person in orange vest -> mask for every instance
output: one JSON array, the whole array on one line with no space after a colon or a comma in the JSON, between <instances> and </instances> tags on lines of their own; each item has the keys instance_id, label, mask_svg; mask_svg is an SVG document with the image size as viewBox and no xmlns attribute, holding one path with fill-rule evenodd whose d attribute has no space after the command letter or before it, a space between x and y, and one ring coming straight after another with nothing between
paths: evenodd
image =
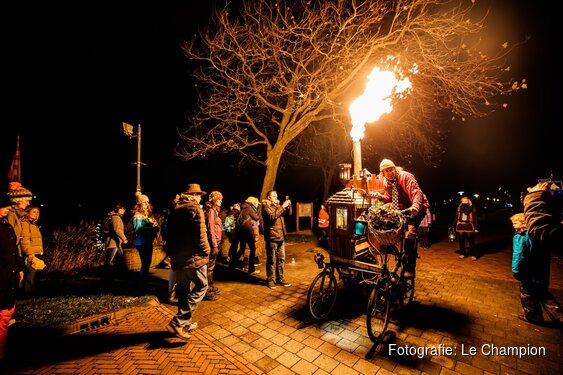
<instances>
[{"instance_id":1,"label":"person in orange vest","mask_svg":"<svg viewBox=\"0 0 563 375\"><path fill-rule=\"evenodd\" d=\"M327 241L328 237L329 217L329 215L324 205L321 205L318 216L319 241Z\"/></svg>"}]
</instances>

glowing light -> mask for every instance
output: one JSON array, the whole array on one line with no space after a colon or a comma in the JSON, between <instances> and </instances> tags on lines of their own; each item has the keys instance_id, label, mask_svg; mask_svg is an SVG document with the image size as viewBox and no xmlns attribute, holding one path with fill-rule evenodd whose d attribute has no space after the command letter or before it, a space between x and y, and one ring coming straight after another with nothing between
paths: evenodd
<instances>
[{"instance_id":1,"label":"glowing light","mask_svg":"<svg viewBox=\"0 0 563 375\"><path fill-rule=\"evenodd\" d=\"M349 108L352 121L351 137L354 142L361 140L364 136L365 124L373 122L377 120L384 114L390 113L393 109L392 102L393 97L398 95L401 97L407 94L412 88L412 84L408 78L396 78L399 74L394 70L382 70L378 67L374 67L368 77L368 82L364 93L353 101Z\"/></svg>"}]
</instances>

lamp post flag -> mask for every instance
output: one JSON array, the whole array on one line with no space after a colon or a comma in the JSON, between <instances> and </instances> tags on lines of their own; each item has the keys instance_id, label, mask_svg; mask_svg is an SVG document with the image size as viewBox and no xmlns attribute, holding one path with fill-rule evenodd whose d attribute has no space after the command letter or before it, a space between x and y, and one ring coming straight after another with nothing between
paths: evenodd
<instances>
[{"instance_id":1,"label":"lamp post flag","mask_svg":"<svg viewBox=\"0 0 563 375\"><path fill-rule=\"evenodd\" d=\"M19 135L17 139L16 149L10 168L8 172L8 177L11 183L12 182L20 182L21 184L21 169L20 158L19 139Z\"/></svg>"}]
</instances>

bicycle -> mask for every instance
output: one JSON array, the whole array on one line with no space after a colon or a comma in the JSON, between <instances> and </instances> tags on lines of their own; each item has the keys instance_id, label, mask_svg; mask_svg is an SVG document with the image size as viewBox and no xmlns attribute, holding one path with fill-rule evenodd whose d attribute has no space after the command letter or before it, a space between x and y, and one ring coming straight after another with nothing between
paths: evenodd
<instances>
[{"instance_id":1,"label":"bicycle","mask_svg":"<svg viewBox=\"0 0 563 375\"><path fill-rule=\"evenodd\" d=\"M326 318L332 310L336 301L338 290L338 282L335 274L347 285L363 284L372 288L368 299L366 320L368 335L373 342L379 342L388 328L391 303L398 300L401 308L410 304L414 297L414 278L408 278L404 276L404 236L407 224L403 215L396 211L392 212L397 216L399 223L398 228L383 231L376 228L372 218L381 208L369 207L366 215L361 215L354 221L367 227L370 231L360 231L351 238L351 243L355 248L359 242L367 245L359 251L355 249L352 256L348 257L334 254L330 251L330 262L325 262L324 256L319 253L314 257L318 267L323 270L313 280L309 288L307 296L307 302L311 316L319 320Z\"/></svg>"},{"instance_id":2,"label":"bicycle","mask_svg":"<svg viewBox=\"0 0 563 375\"><path fill-rule=\"evenodd\" d=\"M402 216L400 227L393 231L381 231L370 226L370 230L379 244L379 249L370 243L374 249L378 249L379 255L382 259L382 267L381 272L371 292L368 303L366 321L369 338L374 342L380 341L384 336L387 331L392 304L397 301L401 309L411 304L414 298L415 284L414 276L410 277L405 277L405 273L404 266L406 258L405 253L405 232L408 231L406 221ZM418 244L418 240L414 238L414 251L415 255Z\"/></svg>"}]
</instances>

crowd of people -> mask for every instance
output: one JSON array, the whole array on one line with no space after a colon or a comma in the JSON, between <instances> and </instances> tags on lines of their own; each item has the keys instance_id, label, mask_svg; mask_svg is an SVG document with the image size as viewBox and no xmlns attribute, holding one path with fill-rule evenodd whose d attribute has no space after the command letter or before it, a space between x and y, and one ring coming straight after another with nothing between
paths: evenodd
<instances>
[{"instance_id":1,"label":"crowd of people","mask_svg":"<svg viewBox=\"0 0 563 375\"><path fill-rule=\"evenodd\" d=\"M214 270L219 259L225 261L231 271L242 270L252 276L260 274L257 244L263 237L266 260L266 286L271 289L291 286L285 275L285 243L287 235L284 216L291 213L291 201L287 198L281 203L276 190L269 191L263 201L251 195L241 204L235 203L227 210L222 207L223 193L213 190L205 201L206 194L197 183L191 183L186 190L176 195L170 208L165 211L164 220L159 223L147 195L138 192L132 212L133 244L138 251L141 263L137 285L142 293L151 292L148 282L156 235L161 234L170 265L169 282L169 300L177 302L178 310L167 327L170 332L183 339L188 339L197 325L193 320L193 314L202 300L215 301L221 292L214 282ZM530 188L523 201L524 211L511 217L514 229L512 270L516 279L520 281L520 294L524 314L521 319L534 324L543 324L542 308L557 325L562 321L561 308L553 295L548 291L550 254L556 249L563 248L560 212L555 212L549 185L544 183ZM34 293L36 272L45 266L42 258L44 251L41 230L37 223L41 208L31 205L33 194L19 183L10 183L9 190L0 194L0 243L2 260L0 298L0 360L4 354L8 326L13 322L16 297L26 298ZM387 158L380 162L383 190L373 196L403 213L407 224L404 247L406 260L404 270L404 277L415 277L418 242L422 249L430 247L429 230L432 220L429 202L414 176ZM103 281L105 285L110 285L115 275L115 262L124 255L122 247L128 243L123 217L127 210L124 204L118 203L108 215L103 244L106 252ZM477 211L469 197L463 196L456 210L453 223L459 242L459 258L477 260L479 256L474 236L478 233ZM328 242L330 214L322 204L318 216L319 239Z\"/></svg>"}]
</instances>

